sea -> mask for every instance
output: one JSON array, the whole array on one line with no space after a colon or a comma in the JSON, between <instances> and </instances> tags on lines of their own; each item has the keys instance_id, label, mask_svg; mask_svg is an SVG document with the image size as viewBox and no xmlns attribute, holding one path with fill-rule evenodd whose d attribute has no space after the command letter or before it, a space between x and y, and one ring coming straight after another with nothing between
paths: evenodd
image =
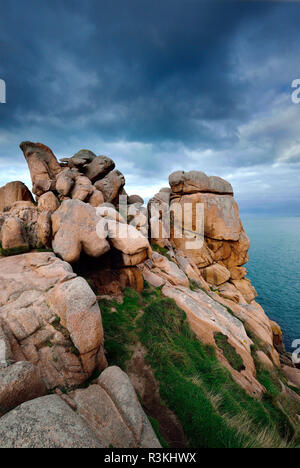
<instances>
[{"instance_id":1,"label":"sea","mask_svg":"<svg viewBox=\"0 0 300 468\"><path fill-rule=\"evenodd\" d=\"M251 245L249 254L250 258L249 262L245 265L248 271L248 276L258 293L257 301L261 304L269 318L276 321L281 326L286 350L291 352L296 348L292 346L294 340L300 339L300 217L264 218L245 217L241 216L244 227L251 241Z\"/></svg>"}]
</instances>

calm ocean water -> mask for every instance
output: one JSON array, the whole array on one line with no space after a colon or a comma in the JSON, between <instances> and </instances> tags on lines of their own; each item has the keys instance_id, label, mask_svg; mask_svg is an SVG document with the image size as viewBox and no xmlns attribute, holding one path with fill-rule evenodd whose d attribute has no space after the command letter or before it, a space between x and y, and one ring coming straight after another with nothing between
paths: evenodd
<instances>
[{"instance_id":1,"label":"calm ocean water","mask_svg":"<svg viewBox=\"0 0 300 468\"><path fill-rule=\"evenodd\" d=\"M246 231L251 240L250 261L246 266L249 272L248 276L251 280L259 295L257 299L269 317L279 323L283 331L285 344L288 351L292 351L291 344L294 339L300 339L300 217L272 218L249 218L241 216Z\"/></svg>"}]
</instances>

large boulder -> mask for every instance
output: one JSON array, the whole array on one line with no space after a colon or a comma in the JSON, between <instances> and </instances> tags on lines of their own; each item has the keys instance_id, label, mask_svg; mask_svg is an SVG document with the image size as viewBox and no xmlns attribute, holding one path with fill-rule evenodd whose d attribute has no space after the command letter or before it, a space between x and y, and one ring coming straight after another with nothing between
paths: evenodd
<instances>
[{"instance_id":1,"label":"large boulder","mask_svg":"<svg viewBox=\"0 0 300 468\"><path fill-rule=\"evenodd\" d=\"M215 263L203 269L202 272L204 278L209 284L218 286L226 282L230 279L230 273L226 268L226 267L217 263Z\"/></svg>"},{"instance_id":2,"label":"large boulder","mask_svg":"<svg viewBox=\"0 0 300 468\"><path fill-rule=\"evenodd\" d=\"M248 273L246 268L244 267L238 266L234 266L230 268L229 269L232 281L233 280L240 280L244 278L247 274Z\"/></svg>"},{"instance_id":3,"label":"large boulder","mask_svg":"<svg viewBox=\"0 0 300 468\"><path fill-rule=\"evenodd\" d=\"M176 171L169 176L169 182L173 193L185 194L192 193L203 192L223 194L227 194L232 195L233 191L231 184L225 180L219 177L213 176L208 177L204 172L198 171L191 171L187 172L181 171Z\"/></svg>"},{"instance_id":4,"label":"large boulder","mask_svg":"<svg viewBox=\"0 0 300 468\"><path fill-rule=\"evenodd\" d=\"M94 190L94 189L91 182L87 177L80 175L78 175L75 179L75 183L71 192L71 198L79 200L84 201L89 197L91 196Z\"/></svg>"},{"instance_id":5,"label":"large boulder","mask_svg":"<svg viewBox=\"0 0 300 468\"><path fill-rule=\"evenodd\" d=\"M141 232L136 229L135 227L122 222L115 221L111 219L103 220L103 225L106 226L103 230L108 232L109 240L112 246L123 253L123 260L125 265L135 265L145 260L150 257L152 252L147 238L143 236ZM133 257L134 257L137 256L133 262Z\"/></svg>"},{"instance_id":6,"label":"large boulder","mask_svg":"<svg viewBox=\"0 0 300 468\"><path fill-rule=\"evenodd\" d=\"M30 202L20 201L14 203L11 208L8 214L10 216L12 216L20 220L22 224L24 237L30 248L36 248L38 243L37 226L38 217L39 215L38 208Z\"/></svg>"},{"instance_id":7,"label":"large boulder","mask_svg":"<svg viewBox=\"0 0 300 468\"><path fill-rule=\"evenodd\" d=\"M54 240L52 244L54 252L66 261L70 263L78 261L82 250L88 255L94 257L99 257L109 251L110 246L106 238L107 233L100 237L96 230L99 219L95 208L90 205L79 200L65 200L57 211L52 216L52 228Z\"/></svg>"},{"instance_id":8,"label":"large boulder","mask_svg":"<svg viewBox=\"0 0 300 468\"><path fill-rule=\"evenodd\" d=\"M104 197L102 193L93 186L93 191L88 200L88 202L91 206L96 207L98 207L104 203Z\"/></svg>"},{"instance_id":9,"label":"large boulder","mask_svg":"<svg viewBox=\"0 0 300 468\"><path fill-rule=\"evenodd\" d=\"M47 298L47 302L51 309L55 311L60 320L60 326L68 330L71 339L80 357L83 369L86 373L91 374L99 361L98 357L102 360L103 330L100 311L95 295L86 281L82 277L77 277L72 280L57 284L48 292Z\"/></svg>"},{"instance_id":10,"label":"large boulder","mask_svg":"<svg viewBox=\"0 0 300 468\"><path fill-rule=\"evenodd\" d=\"M144 200L141 196L137 195L130 195L128 198L128 202L129 206L131 204L138 204L142 205L144 204Z\"/></svg>"},{"instance_id":11,"label":"large boulder","mask_svg":"<svg viewBox=\"0 0 300 468\"><path fill-rule=\"evenodd\" d=\"M71 396L75 403L77 412L85 421L89 427L97 436L103 446L106 447L112 446L116 448L160 448L159 442L139 402L134 389L127 375L119 368L115 366L107 368L95 382L88 389L76 390Z\"/></svg>"},{"instance_id":12,"label":"large boulder","mask_svg":"<svg viewBox=\"0 0 300 468\"><path fill-rule=\"evenodd\" d=\"M16 361L28 361L36 365L47 388L66 387L82 384L92 373L96 367L105 368L105 361L103 347L103 331L100 311L94 294L83 278L76 277L70 265L60 260L52 253L30 253L21 255L0 259L0 279L1 283L0 298L0 319L12 350L12 358Z\"/></svg>"},{"instance_id":13,"label":"large boulder","mask_svg":"<svg viewBox=\"0 0 300 468\"><path fill-rule=\"evenodd\" d=\"M61 162L71 168L77 168L81 170L88 164L92 162L97 156L91 151L90 150L82 149L71 157L72 158L63 158L62 157Z\"/></svg>"},{"instance_id":14,"label":"large boulder","mask_svg":"<svg viewBox=\"0 0 300 468\"><path fill-rule=\"evenodd\" d=\"M40 143L22 142L19 146L23 152L29 168L33 186L32 192L38 196L39 196L48 191L55 189L55 185L56 177L62 169L55 156L50 148Z\"/></svg>"},{"instance_id":15,"label":"large boulder","mask_svg":"<svg viewBox=\"0 0 300 468\"><path fill-rule=\"evenodd\" d=\"M57 198L54 194L53 192L45 192L40 198L39 196L38 205L38 210L39 212L48 211L52 213L57 210L59 206L59 202Z\"/></svg>"},{"instance_id":16,"label":"large boulder","mask_svg":"<svg viewBox=\"0 0 300 468\"><path fill-rule=\"evenodd\" d=\"M94 184L97 190L101 191L104 197L104 201L107 202L117 204L118 202L118 197L121 191L125 184L125 179L123 175L119 170L115 170L108 173L105 177L98 181Z\"/></svg>"},{"instance_id":17,"label":"large boulder","mask_svg":"<svg viewBox=\"0 0 300 468\"><path fill-rule=\"evenodd\" d=\"M26 185L19 181L14 181L16 182L11 182L0 188L0 212L9 211L15 202L21 201L34 202L32 195Z\"/></svg>"},{"instance_id":18,"label":"large boulder","mask_svg":"<svg viewBox=\"0 0 300 468\"><path fill-rule=\"evenodd\" d=\"M127 375L119 367L109 367L87 389L79 389L67 394L53 395L37 398L21 405L0 419L0 448L145 448L162 448L140 404L134 389Z\"/></svg>"},{"instance_id":19,"label":"large boulder","mask_svg":"<svg viewBox=\"0 0 300 468\"><path fill-rule=\"evenodd\" d=\"M60 196L64 197L68 196L75 182L75 178L78 174L74 171L70 170L72 169L66 168L68 169L64 169L59 173L57 174L56 179L56 189Z\"/></svg>"},{"instance_id":20,"label":"large boulder","mask_svg":"<svg viewBox=\"0 0 300 468\"><path fill-rule=\"evenodd\" d=\"M113 160L106 156L98 156L93 159L90 163L85 166L84 170L85 174L93 183L98 180L103 178L107 174L115 168L115 164Z\"/></svg>"},{"instance_id":21,"label":"large boulder","mask_svg":"<svg viewBox=\"0 0 300 468\"><path fill-rule=\"evenodd\" d=\"M17 218L12 216L8 216L5 220L2 227L0 236L1 244L3 251L20 251L24 252L29 250L29 245L25 237L25 233L22 222Z\"/></svg>"},{"instance_id":22,"label":"large boulder","mask_svg":"<svg viewBox=\"0 0 300 468\"><path fill-rule=\"evenodd\" d=\"M95 435L78 415L57 395L49 395L24 403L4 416L0 420L0 448L101 448L103 447Z\"/></svg>"},{"instance_id":23,"label":"large boulder","mask_svg":"<svg viewBox=\"0 0 300 468\"><path fill-rule=\"evenodd\" d=\"M189 208L191 209L192 225L195 226L199 225L205 231L198 234L200 235L204 234L207 237L212 239L238 241L242 230L242 228L237 205L233 197L229 195L221 195L209 193L195 193L188 195L184 195L179 199L174 200L180 203L182 213ZM204 228L201 219L197 222L196 218L197 212L196 207L198 203L198 206L203 206L204 212ZM181 219L184 219L183 214Z\"/></svg>"}]
</instances>

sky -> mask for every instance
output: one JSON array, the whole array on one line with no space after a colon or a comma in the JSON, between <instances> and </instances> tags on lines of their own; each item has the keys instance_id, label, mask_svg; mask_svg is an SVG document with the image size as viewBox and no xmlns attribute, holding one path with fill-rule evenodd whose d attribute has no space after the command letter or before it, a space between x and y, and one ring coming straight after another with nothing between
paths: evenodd
<instances>
[{"instance_id":1,"label":"sky","mask_svg":"<svg viewBox=\"0 0 300 468\"><path fill-rule=\"evenodd\" d=\"M29 172L19 145L22 140L39 141L49 146L58 158L69 157L82 148L110 156L126 177L126 189L129 194L138 193L147 199L168 183L168 175L175 170L198 170L223 177L231 182L242 213L269 215L300 215L300 105L292 102L292 81L300 77L300 2L263 1L139 0L50 0L11 0L1 4L0 25L0 78L6 82L6 104L0 104L0 186L12 180L22 180L31 188Z\"/></svg>"}]
</instances>

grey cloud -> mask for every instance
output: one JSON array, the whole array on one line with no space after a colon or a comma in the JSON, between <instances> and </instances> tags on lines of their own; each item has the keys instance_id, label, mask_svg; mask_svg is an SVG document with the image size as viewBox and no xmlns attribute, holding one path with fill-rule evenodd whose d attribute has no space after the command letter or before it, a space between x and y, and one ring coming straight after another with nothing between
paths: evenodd
<instances>
[{"instance_id":1,"label":"grey cloud","mask_svg":"<svg viewBox=\"0 0 300 468\"><path fill-rule=\"evenodd\" d=\"M291 105L289 84L298 77L297 46L300 5L274 2L241 2L229 1L169 0L149 2L145 0L75 2L70 0L45 2L34 0L23 2L12 0L3 5L0 20L0 77L7 81L8 103L0 106L0 168L10 167L6 173L1 169L1 184L6 178L22 178L26 172L26 166L18 148L19 141L30 139L47 143L58 156L69 156L82 147L89 147L97 153L106 153L114 158L127 177L130 187L142 187L147 194L160 183L165 186L169 172L178 169L197 169L227 177L232 175L237 194L247 209L263 196L268 197L272 209L272 192L279 193L286 203L299 210L299 184L288 190L290 199L285 198L286 189L274 182L274 165L287 167L296 181L300 175L299 159L300 149L297 124L299 120L300 106ZM251 190L259 184L262 173L270 189ZM246 185L252 198L247 202L243 190Z\"/></svg>"}]
</instances>

